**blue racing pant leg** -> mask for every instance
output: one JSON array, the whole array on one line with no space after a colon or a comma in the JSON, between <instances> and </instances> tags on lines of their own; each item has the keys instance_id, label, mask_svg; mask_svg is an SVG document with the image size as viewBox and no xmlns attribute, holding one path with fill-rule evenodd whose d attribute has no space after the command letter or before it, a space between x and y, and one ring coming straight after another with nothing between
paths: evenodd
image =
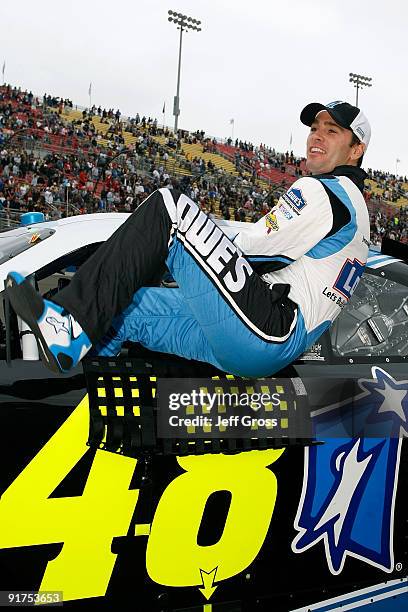
<instances>
[{"instance_id":1,"label":"blue racing pant leg","mask_svg":"<svg viewBox=\"0 0 408 612\"><path fill-rule=\"evenodd\" d=\"M153 288L142 288L136 292L130 305L125 311L114 320L111 330L99 344L95 347L95 351L102 356L113 356L118 354L123 343L127 340L138 342L143 346L152 350L171 354L212 364L217 368L221 368L204 333L197 320L191 312L179 289Z\"/></svg>"}]
</instances>

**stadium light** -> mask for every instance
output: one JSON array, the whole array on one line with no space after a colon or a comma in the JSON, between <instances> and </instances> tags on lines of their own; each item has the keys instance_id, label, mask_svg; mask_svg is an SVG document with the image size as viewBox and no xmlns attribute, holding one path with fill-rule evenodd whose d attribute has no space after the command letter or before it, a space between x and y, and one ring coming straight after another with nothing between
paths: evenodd
<instances>
[{"instance_id":1,"label":"stadium light","mask_svg":"<svg viewBox=\"0 0 408 612\"><path fill-rule=\"evenodd\" d=\"M168 10L168 22L174 22L180 31L178 67L177 80L176 94L174 98L173 110L173 114L175 118L174 123L174 133L177 134L178 128L178 118L180 114L180 104L179 106L180 98L179 96L180 88L181 60L182 46L182 40L183 32L194 30L195 31L200 32L202 28L196 27L201 24L201 22L193 18L171 10Z\"/></svg>"},{"instance_id":2,"label":"stadium light","mask_svg":"<svg viewBox=\"0 0 408 612\"><path fill-rule=\"evenodd\" d=\"M354 86L356 89L356 105L358 108L358 96L359 88L366 87L371 87L372 85L371 80L372 82L372 78L361 75L360 75L353 73L349 73L349 81L354 84Z\"/></svg>"}]
</instances>

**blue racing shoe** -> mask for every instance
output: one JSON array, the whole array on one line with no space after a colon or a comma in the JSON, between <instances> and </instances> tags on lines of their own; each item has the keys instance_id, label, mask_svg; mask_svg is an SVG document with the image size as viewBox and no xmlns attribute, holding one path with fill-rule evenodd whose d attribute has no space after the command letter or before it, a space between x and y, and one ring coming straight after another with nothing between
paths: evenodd
<instances>
[{"instance_id":1,"label":"blue racing shoe","mask_svg":"<svg viewBox=\"0 0 408 612\"><path fill-rule=\"evenodd\" d=\"M54 372L62 373L67 372L78 364L91 347L92 343L77 321L59 305L44 299L35 290L26 278L17 272L9 272L5 286L13 309L30 328L35 335L40 355L45 364Z\"/></svg>"}]
</instances>

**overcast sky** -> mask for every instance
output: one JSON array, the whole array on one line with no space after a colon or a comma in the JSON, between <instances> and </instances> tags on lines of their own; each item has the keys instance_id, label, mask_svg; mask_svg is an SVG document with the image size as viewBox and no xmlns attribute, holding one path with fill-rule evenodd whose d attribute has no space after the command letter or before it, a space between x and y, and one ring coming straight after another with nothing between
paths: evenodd
<instances>
[{"instance_id":1,"label":"overcast sky","mask_svg":"<svg viewBox=\"0 0 408 612\"><path fill-rule=\"evenodd\" d=\"M163 122L162 107L166 103L166 124L173 125L172 109L176 86L179 34L174 24L168 22L168 8L202 20L202 32L188 32L183 39L179 127L191 130L203 129L210 135L229 137L233 129L228 120L235 118L234 136L257 144L263 142L281 151L288 149L292 133L294 154L304 155L308 129L299 122L299 112L310 101L326 102L340 100L355 103L355 90L348 80L349 71L372 77L374 85L360 92L360 105L372 125L372 138L365 160L365 166L395 172L398 157L398 173L408 175L408 131L406 118L408 106L408 70L407 31L408 3L404 0L258 0L119 0L20 0L11 3L3 0L0 8L1 30L0 63L6 62L5 81L41 95L45 92L70 98L77 104L88 105L88 87L92 80L92 103L119 109L126 115L147 114Z\"/></svg>"}]
</instances>

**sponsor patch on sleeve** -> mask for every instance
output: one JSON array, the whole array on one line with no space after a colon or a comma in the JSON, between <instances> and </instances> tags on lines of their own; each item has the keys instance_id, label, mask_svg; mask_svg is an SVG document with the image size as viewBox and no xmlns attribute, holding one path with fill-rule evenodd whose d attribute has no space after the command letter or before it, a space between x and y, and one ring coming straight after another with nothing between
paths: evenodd
<instances>
[{"instance_id":1,"label":"sponsor patch on sleeve","mask_svg":"<svg viewBox=\"0 0 408 612\"><path fill-rule=\"evenodd\" d=\"M287 220L291 220L293 218L293 214L292 213L283 203L279 203L277 207L277 209Z\"/></svg>"},{"instance_id":2,"label":"sponsor patch on sleeve","mask_svg":"<svg viewBox=\"0 0 408 612\"><path fill-rule=\"evenodd\" d=\"M267 228L267 232L268 234L272 231L277 231L279 230L279 226L278 221L274 212L269 212L265 217L265 223Z\"/></svg>"},{"instance_id":3,"label":"sponsor patch on sleeve","mask_svg":"<svg viewBox=\"0 0 408 612\"><path fill-rule=\"evenodd\" d=\"M307 204L307 202L303 195L301 189L297 188L290 188L282 197L283 199L290 207L296 214L300 214L300 212Z\"/></svg>"}]
</instances>

